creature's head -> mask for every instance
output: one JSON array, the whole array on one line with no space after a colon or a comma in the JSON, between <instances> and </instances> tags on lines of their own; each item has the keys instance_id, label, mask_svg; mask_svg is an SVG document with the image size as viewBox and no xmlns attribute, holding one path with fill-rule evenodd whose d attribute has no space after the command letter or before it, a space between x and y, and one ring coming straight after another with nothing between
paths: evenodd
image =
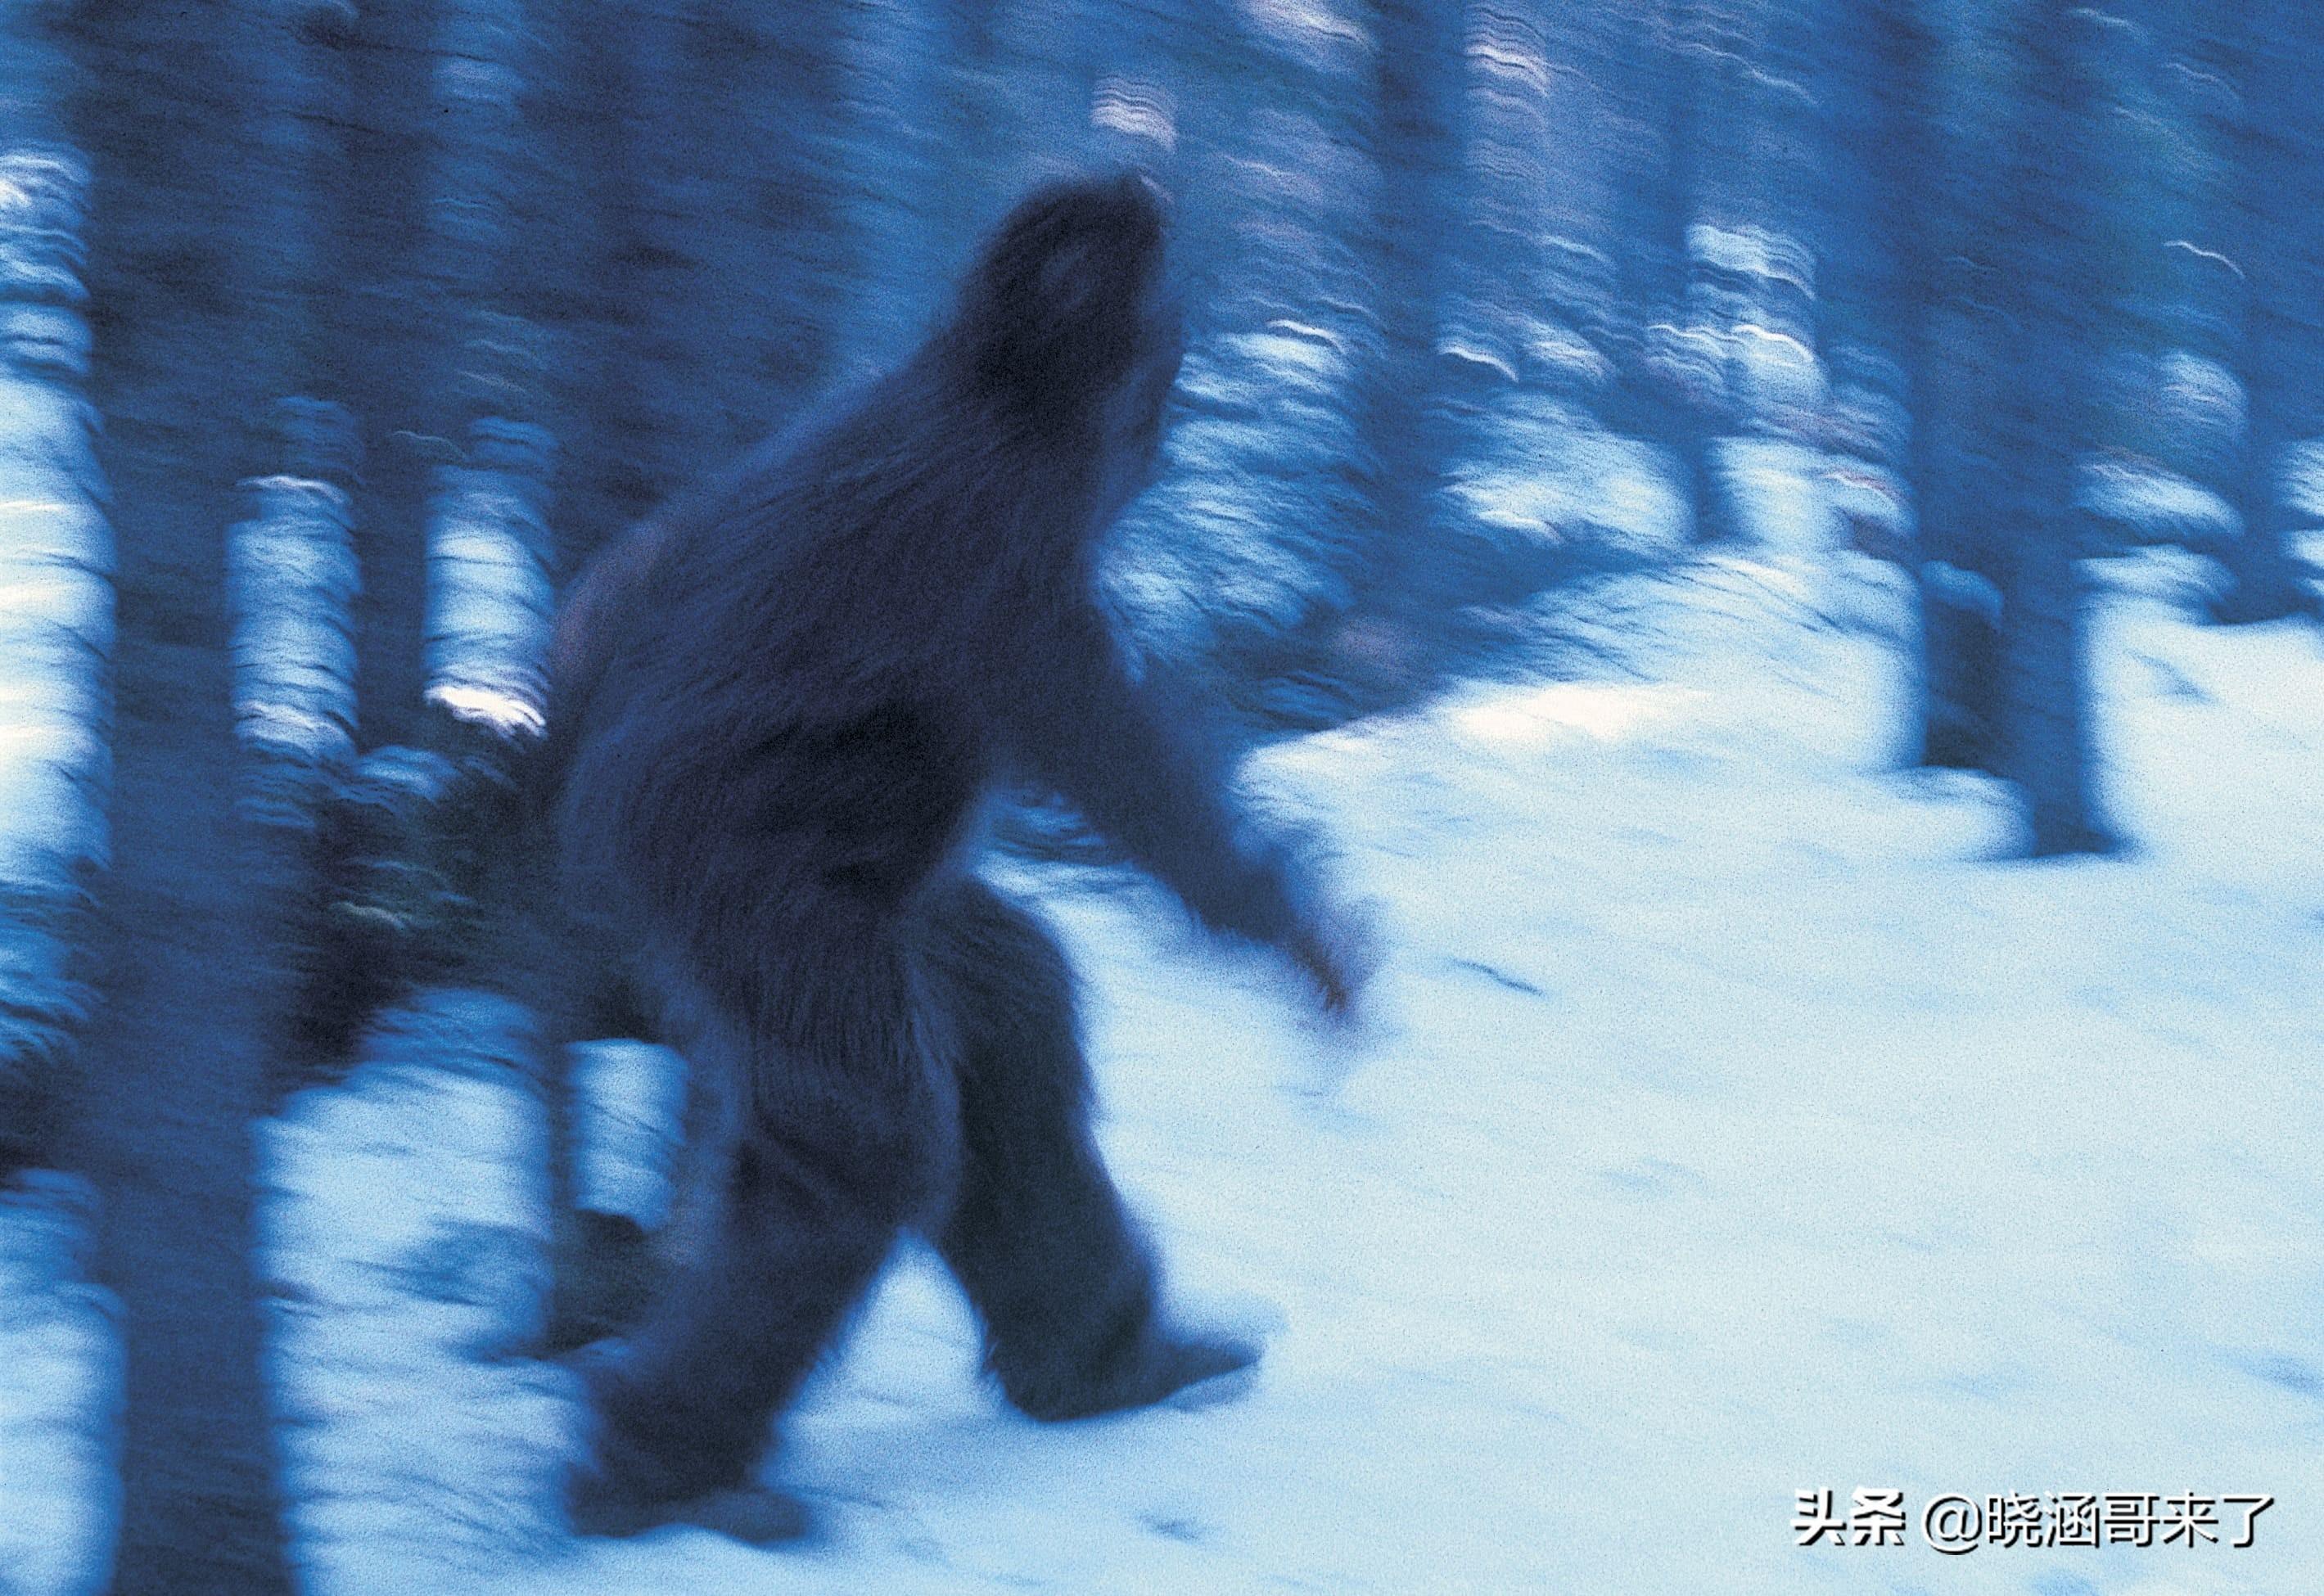
<instances>
[{"instance_id":1,"label":"creature's head","mask_svg":"<svg viewBox=\"0 0 2324 1596\"><path fill-rule=\"evenodd\" d=\"M1145 469L1159 441L1163 410L1183 349L1182 311L1165 273L1165 206L1159 190L1144 176L1129 173L1053 185L1028 197L1001 223L969 276L952 328L976 381L1014 411L1043 427L1086 438L1093 429L1111 456Z\"/></svg>"}]
</instances>

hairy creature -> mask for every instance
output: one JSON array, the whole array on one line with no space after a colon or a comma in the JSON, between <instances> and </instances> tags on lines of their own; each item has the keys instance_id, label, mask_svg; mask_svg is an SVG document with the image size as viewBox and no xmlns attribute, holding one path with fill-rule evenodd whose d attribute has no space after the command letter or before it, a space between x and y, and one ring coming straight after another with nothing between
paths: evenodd
<instances>
[{"instance_id":1,"label":"hairy creature","mask_svg":"<svg viewBox=\"0 0 2324 1596\"><path fill-rule=\"evenodd\" d=\"M1093 1144L1070 968L1047 929L973 872L981 810L998 782L1024 776L1054 787L1212 928L1284 949L1333 1010L1351 996L1350 938L1296 849L1266 840L1231 799L1222 762L1192 731L1186 709L1134 676L1095 596L1094 542L1152 472L1181 345L1177 310L1164 281L1164 213L1150 183L1130 176L1059 185L1025 200L989 242L948 318L903 366L785 433L606 550L569 596L552 651L551 815L564 898L618 943L659 1032L683 1054L711 1108L695 1237L628 1338L584 1361L595 1416L593 1452L574 1481L576 1524L613 1532L692 1512L742 1488L768 1429L907 1229L927 1233L962 1283L983 1325L986 1366L1010 1401L1036 1418L1063 1419L1148 1403L1251 1361L1253 1348L1174 1330L1161 1309L1155 1262Z\"/></svg>"}]
</instances>

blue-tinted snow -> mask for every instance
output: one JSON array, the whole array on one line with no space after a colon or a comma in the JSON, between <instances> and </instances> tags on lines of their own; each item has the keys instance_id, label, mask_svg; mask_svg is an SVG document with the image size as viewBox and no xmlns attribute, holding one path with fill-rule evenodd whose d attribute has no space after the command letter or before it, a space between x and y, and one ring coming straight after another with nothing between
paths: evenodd
<instances>
[{"instance_id":1,"label":"blue-tinted snow","mask_svg":"<svg viewBox=\"0 0 2324 1596\"><path fill-rule=\"evenodd\" d=\"M228 554L236 728L246 745L295 769L313 769L351 760L355 751L355 641L348 612L361 584L347 493L327 481L281 475L248 483L252 514L230 530Z\"/></svg>"},{"instance_id":2,"label":"blue-tinted snow","mask_svg":"<svg viewBox=\"0 0 2324 1596\"><path fill-rule=\"evenodd\" d=\"M691 1530L576 1547L557 1529L549 1492L574 1418L562 1379L514 1353L540 1310L540 1108L493 1051L494 1013L442 998L415 1056L475 1056L466 1070L383 1061L300 1102L272 1133L272 1273L291 1288L280 1349L302 1541L317 1591L1244 1591L2286 1593L2323 1589L2324 1425L2324 1003L2315 975L2324 950L2324 658L2306 629L2206 630L2125 583L2097 627L2107 801L2138 850L2118 859L1991 863L2013 821L1990 783L1890 773L1898 734L1893 575L1846 556L1711 559L1619 589L1626 663L1576 680L1474 688L1425 712L1307 739L1268 752L1250 780L1330 816L1353 885L1380 899L1388 950L1361 1052L1307 1033L1264 963L1201 946L1150 893L1036 878L1086 969L1108 1149L1198 1308L1274 1329L1259 1381L1236 1402L1042 1429L1012 1416L973 1379L973 1334L955 1296L921 1254L908 1251L796 1416L770 1476L811 1499L825 1527L817 1545L754 1553ZM1986 1492L2272 1492L2252 1550L1795 1550L1794 1493L1817 1486Z\"/></svg>"},{"instance_id":3,"label":"blue-tinted snow","mask_svg":"<svg viewBox=\"0 0 2324 1596\"><path fill-rule=\"evenodd\" d=\"M36 1171L0 1191L0 1589L30 1596L97 1596L103 1589L120 1505L116 1469L121 1380L117 1302L110 1294L87 1284L91 1194L85 1181Z\"/></svg>"}]
</instances>

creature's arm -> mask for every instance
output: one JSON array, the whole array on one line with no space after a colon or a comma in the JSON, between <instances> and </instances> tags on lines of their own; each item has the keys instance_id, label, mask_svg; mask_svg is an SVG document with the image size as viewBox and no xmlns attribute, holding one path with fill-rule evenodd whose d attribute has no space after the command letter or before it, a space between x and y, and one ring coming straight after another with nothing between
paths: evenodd
<instances>
[{"instance_id":1,"label":"creature's arm","mask_svg":"<svg viewBox=\"0 0 2324 1596\"><path fill-rule=\"evenodd\" d=\"M1090 604L1065 617L1019 703L1008 706L1017 753L1036 776L1053 785L1138 865L1169 888L1206 927L1275 946L1291 955L1316 984L1327 1008L1342 1008L1353 983L1348 938L1324 909L1313 872L1296 849L1259 831L1232 803L1223 759L1193 730L1189 714L1150 683L1133 680L1102 615Z\"/></svg>"}]
</instances>

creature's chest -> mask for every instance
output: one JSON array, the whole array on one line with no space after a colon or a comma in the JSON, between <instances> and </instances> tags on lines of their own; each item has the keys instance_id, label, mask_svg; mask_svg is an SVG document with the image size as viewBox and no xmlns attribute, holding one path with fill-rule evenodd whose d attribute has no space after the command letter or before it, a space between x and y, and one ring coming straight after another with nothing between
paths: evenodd
<instances>
[{"instance_id":1,"label":"creature's chest","mask_svg":"<svg viewBox=\"0 0 2324 1596\"><path fill-rule=\"evenodd\" d=\"M975 843L985 810L991 770L975 727L930 708L892 704L831 725L788 733L769 747L756 774L760 825L807 851L819 874L830 884L882 894L906 893L957 862Z\"/></svg>"}]
</instances>

